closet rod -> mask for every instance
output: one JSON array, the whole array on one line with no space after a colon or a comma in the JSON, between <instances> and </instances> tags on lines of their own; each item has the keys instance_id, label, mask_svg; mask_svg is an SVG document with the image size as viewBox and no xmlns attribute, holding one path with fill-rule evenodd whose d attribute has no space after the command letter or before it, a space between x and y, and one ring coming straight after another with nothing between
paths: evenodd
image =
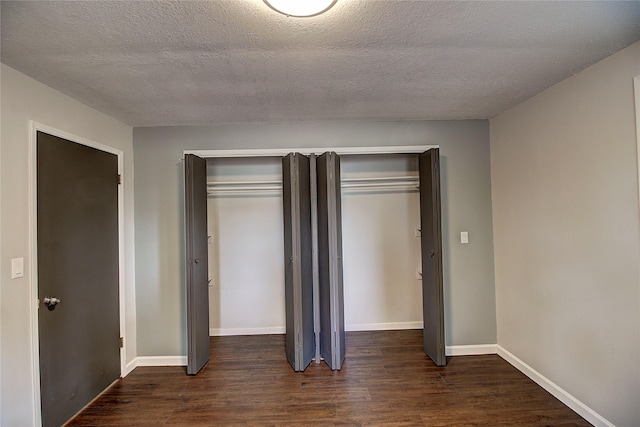
<instances>
[{"instance_id":1,"label":"closet rod","mask_svg":"<svg viewBox=\"0 0 640 427\"><path fill-rule=\"evenodd\" d=\"M282 186L273 186L269 187L265 186L249 186L245 187L223 188L216 188L210 189L210 191L217 192L225 192L246 191L278 191L282 190Z\"/></svg>"},{"instance_id":2,"label":"closet rod","mask_svg":"<svg viewBox=\"0 0 640 427\"><path fill-rule=\"evenodd\" d=\"M368 189L372 190L376 189L387 190L414 190L419 188L419 180L417 176L388 176L386 177L375 177L353 178L343 178L341 187L346 190L351 189Z\"/></svg>"},{"instance_id":3,"label":"closet rod","mask_svg":"<svg viewBox=\"0 0 640 427\"><path fill-rule=\"evenodd\" d=\"M254 193L258 194L272 192L282 192L282 185L281 181L269 180L264 180L262 181L215 181L207 183L207 192L209 196L222 195L245 195Z\"/></svg>"},{"instance_id":4,"label":"closet rod","mask_svg":"<svg viewBox=\"0 0 640 427\"><path fill-rule=\"evenodd\" d=\"M346 190L353 189L366 189L373 190L377 189L386 190L414 190L419 188L419 180L417 176L392 176L388 177L342 178L340 187ZM247 193L276 192L283 190L281 181L271 180L256 180L252 181L216 181L207 183L208 195L246 195Z\"/></svg>"},{"instance_id":5,"label":"closet rod","mask_svg":"<svg viewBox=\"0 0 640 427\"><path fill-rule=\"evenodd\" d=\"M415 189L419 188L419 184L416 182L410 182L404 183L373 183L351 184L344 184L340 187L344 189L359 188L373 188L396 189L400 189L404 188Z\"/></svg>"},{"instance_id":6,"label":"closet rod","mask_svg":"<svg viewBox=\"0 0 640 427\"><path fill-rule=\"evenodd\" d=\"M407 181L412 182L418 180L418 176L390 176L388 177L372 177L344 178L340 181L343 183L369 182L402 181ZM281 185L282 182L278 180L256 180L252 181L211 181L207 183L207 186L213 187L224 186L261 185Z\"/></svg>"},{"instance_id":7,"label":"closet rod","mask_svg":"<svg viewBox=\"0 0 640 427\"><path fill-rule=\"evenodd\" d=\"M207 182L207 186L212 186L210 187L219 186L226 186L247 185L269 185L267 184L276 185L281 185L283 181L279 180L256 180L254 181L213 181Z\"/></svg>"},{"instance_id":8,"label":"closet rod","mask_svg":"<svg viewBox=\"0 0 640 427\"><path fill-rule=\"evenodd\" d=\"M354 182L373 182L396 181L416 181L420 178L416 175L410 175L406 176L395 176L373 177L369 177L347 178L342 178L341 182L345 183L345 182L349 183Z\"/></svg>"}]
</instances>

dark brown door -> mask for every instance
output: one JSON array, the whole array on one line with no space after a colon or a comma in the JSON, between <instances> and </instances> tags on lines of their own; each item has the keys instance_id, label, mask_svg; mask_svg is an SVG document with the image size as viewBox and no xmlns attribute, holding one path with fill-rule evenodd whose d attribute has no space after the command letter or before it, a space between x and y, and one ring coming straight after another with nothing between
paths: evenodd
<instances>
[{"instance_id":1,"label":"dark brown door","mask_svg":"<svg viewBox=\"0 0 640 427\"><path fill-rule=\"evenodd\" d=\"M313 297L312 234L311 221L310 158L298 153L292 153L283 158L283 197L285 264L285 299L286 325L285 348L287 359L295 371L304 371L311 361L315 353Z\"/></svg>"},{"instance_id":2,"label":"dark brown door","mask_svg":"<svg viewBox=\"0 0 640 427\"><path fill-rule=\"evenodd\" d=\"M192 375L197 374L209 360L210 349L209 330L208 262L207 211L206 160L187 153L185 157L185 200L186 252L185 256L186 268L187 327L187 374Z\"/></svg>"},{"instance_id":3,"label":"dark brown door","mask_svg":"<svg viewBox=\"0 0 640 427\"><path fill-rule=\"evenodd\" d=\"M432 149L419 155L420 201L421 223L422 280L423 292L424 351L438 367L446 365L444 329L444 314L442 260L441 209L439 165L439 149Z\"/></svg>"},{"instance_id":4,"label":"dark brown door","mask_svg":"<svg viewBox=\"0 0 640 427\"><path fill-rule=\"evenodd\" d=\"M320 350L322 357L332 370L340 370L345 357L346 350L345 345L342 245L340 157L334 152L327 152L317 158L318 242L319 300L320 318Z\"/></svg>"},{"instance_id":5,"label":"dark brown door","mask_svg":"<svg viewBox=\"0 0 640 427\"><path fill-rule=\"evenodd\" d=\"M37 133L37 255L39 308L38 312L40 377L43 426L60 426L100 393L120 376L119 319L118 162L116 155L43 133Z\"/></svg>"}]
</instances>

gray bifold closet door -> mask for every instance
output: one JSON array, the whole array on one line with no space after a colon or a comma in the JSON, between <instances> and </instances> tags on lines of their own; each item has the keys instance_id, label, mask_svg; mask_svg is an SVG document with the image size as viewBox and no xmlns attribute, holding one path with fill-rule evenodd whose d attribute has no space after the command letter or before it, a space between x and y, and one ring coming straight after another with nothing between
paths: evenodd
<instances>
[{"instance_id":1,"label":"gray bifold closet door","mask_svg":"<svg viewBox=\"0 0 640 427\"><path fill-rule=\"evenodd\" d=\"M208 264L207 198L206 177L206 160L191 154L185 154L184 164L185 228L186 241L185 245L187 317L187 375L196 375L209 360L210 351L209 328Z\"/></svg>"},{"instance_id":2,"label":"gray bifold closet door","mask_svg":"<svg viewBox=\"0 0 640 427\"><path fill-rule=\"evenodd\" d=\"M446 366L444 327L443 277L442 258L441 209L439 162L439 149L435 148L419 155L420 206L421 226L421 247L422 269L423 303L423 327L424 351L437 366Z\"/></svg>"},{"instance_id":3,"label":"gray bifold closet door","mask_svg":"<svg viewBox=\"0 0 640 427\"><path fill-rule=\"evenodd\" d=\"M310 180L310 161L308 157L298 153L291 153L283 158L283 191L285 262L286 357L295 371L304 371L314 357L315 351L313 297L312 238Z\"/></svg>"},{"instance_id":4,"label":"gray bifold closet door","mask_svg":"<svg viewBox=\"0 0 640 427\"><path fill-rule=\"evenodd\" d=\"M318 248L319 291L320 327L320 352L322 357L332 370L340 370L345 357L344 303L343 286L341 200L340 159L335 152L327 152L317 158Z\"/></svg>"}]
</instances>

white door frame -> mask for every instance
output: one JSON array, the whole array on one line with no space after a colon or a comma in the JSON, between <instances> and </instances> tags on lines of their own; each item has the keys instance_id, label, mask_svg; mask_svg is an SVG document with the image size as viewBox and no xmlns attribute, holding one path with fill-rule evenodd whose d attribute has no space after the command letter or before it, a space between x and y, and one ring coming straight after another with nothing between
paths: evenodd
<instances>
[{"instance_id":1,"label":"white door frame","mask_svg":"<svg viewBox=\"0 0 640 427\"><path fill-rule=\"evenodd\" d=\"M34 404L33 413L33 425L42 426L39 354L38 304L37 235L37 132L39 131L108 153L116 155L118 160L118 173L122 177L122 181L118 188L118 226L119 266L119 320L120 334L126 346L125 328L125 320L124 229L124 198L123 151L34 121L29 121L29 171L29 233L30 287L29 291L31 340L33 399ZM126 347L120 348L120 376L124 377L126 373Z\"/></svg>"},{"instance_id":2,"label":"white door frame","mask_svg":"<svg viewBox=\"0 0 640 427\"><path fill-rule=\"evenodd\" d=\"M639 192L639 198L640 196L640 74L633 79L634 87L635 109L636 130L637 150L637 161Z\"/></svg>"}]
</instances>

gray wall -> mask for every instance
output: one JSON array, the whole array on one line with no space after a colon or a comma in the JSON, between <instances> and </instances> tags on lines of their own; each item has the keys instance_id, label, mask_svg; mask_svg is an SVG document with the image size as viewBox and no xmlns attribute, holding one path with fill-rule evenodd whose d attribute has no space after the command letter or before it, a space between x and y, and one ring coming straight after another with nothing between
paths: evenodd
<instances>
[{"instance_id":1,"label":"gray wall","mask_svg":"<svg viewBox=\"0 0 640 427\"><path fill-rule=\"evenodd\" d=\"M184 277L183 260L182 166L180 158L184 149L220 149L408 145L439 144L441 148L446 329L446 345L494 344L496 340L489 141L488 121L462 121L416 122L378 122L262 125L230 125L210 127L163 127L134 129L136 251L136 284L138 331L138 356L173 356L186 354ZM466 245L459 244L459 231L469 231L470 243Z\"/></svg>"},{"instance_id":2,"label":"gray wall","mask_svg":"<svg viewBox=\"0 0 640 427\"><path fill-rule=\"evenodd\" d=\"M640 309L638 179L633 88L633 78L640 74L640 46L638 42L491 120L491 151L495 248L498 344L617 426L640 426Z\"/></svg>"}]
</instances>

